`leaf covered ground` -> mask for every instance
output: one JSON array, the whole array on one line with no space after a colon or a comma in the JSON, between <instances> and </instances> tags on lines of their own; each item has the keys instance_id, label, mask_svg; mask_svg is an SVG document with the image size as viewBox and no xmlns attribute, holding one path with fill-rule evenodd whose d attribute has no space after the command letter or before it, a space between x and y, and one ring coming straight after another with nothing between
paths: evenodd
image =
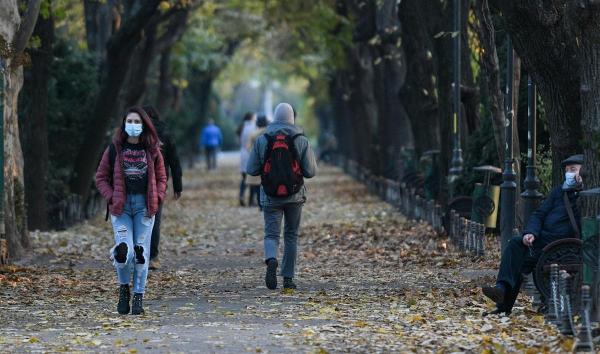
<instances>
[{"instance_id":1,"label":"leaf covered ground","mask_svg":"<svg viewBox=\"0 0 600 354\"><path fill-rule=\"evenodd\" d=\"M238 173L231 155L217 173L207 173L200 169L188 170L185 174L183 198L177 202L169 201L164 210L160 257L164 268L150 273L145 300L146 314L138 317L118 315L116 311L118 288L108 252L112 244L112 229L102 216L66 231L32 233L35 249L31 255L16 265L0 269L0 352L264 352L300 352L315 353L338 352L557 352L570 350L570 340L563 338L532 311L527 298L523 297L511 317L481 317L493 305L480 294L478 286L493 280L497 251L491 251L486 260L473 260L455 253L444 238L437 237L428 226L408 221L391 206L368 194L365 188L334 168L321 166L318 177L308 181L309 197L303 213L297 281L299 288L294 292L270 291L264 287L264 264L262 258L262 216L257 209L237 206Z\"/></svg>"}]
</instances>

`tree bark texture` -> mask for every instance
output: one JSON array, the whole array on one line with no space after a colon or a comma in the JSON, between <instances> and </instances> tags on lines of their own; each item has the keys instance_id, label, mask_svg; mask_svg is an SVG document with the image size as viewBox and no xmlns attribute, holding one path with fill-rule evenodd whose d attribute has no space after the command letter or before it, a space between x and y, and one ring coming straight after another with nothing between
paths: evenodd
<instances>
[{"instance_id":1,"label":"tree bark texture","mask_svg":"<svg viewBox=\"0 0 600 354\"><path fill-rule=\"evenodd\" d=\"M584 163L582 174L584 178L585 187L590 188L600 187L600 25L600 5L588 5L581 7L572 5L569 14L577 44L576 51L580 63L581 77L580 93L582 117L581 124L583 133ZM600 198L584 198L583 215L592 216L600 214Z\"/></svg>"},{"instance_id":2,"label":"tree bark texture","mask_svg":"<svg viewBox=\"0 0 600 354\"><path fill-rule=\"evenodd\" d=\"M44 230L48 229L46 191L47 189L48 157L47 112L48 108L48 87L53 56L52 51L54 36L54 25L51 14L49 18L39 17L33 34L41 39L41 47L30 50L31 62L31 67L26 70L25 77L24 91L29 100L24 108L24 119L21 128L21 137L24 157L25 195L27 206L27 217L29 230Z\"/></svg>"},{"instance_id":3,"label":"tree bark texture","mask_svg":"<svg viewBox=\"0 0 600 354\"><path fill-rule=\"evenodd\" d=\"M504 97L501 85L500 68L496 45L495 29L488 3L488 0L476 1L474 9L479 22L475 27L482 49L480 56L480 61L483 71L485 72L491 113L492 117L494 135L498 157L500 163L504 162L505 121L506 119Z\"/></svg>"},{"instance_id":4,"label":"tree bark texture","mask_svg":"<svg viewBox=\"0 0 600 354\"><path fill-rule=\"evenodd\" d=\"M17 0L6 0L0 8L0 41L9 44L5 52L1 54L5 69L3 73L4 81L3 109L4 159L4 229L9 257L15 259L21 257L24 250L30 247L29 235L27 231L27 219L24 192L23 157L19 134L18 107L18 97L23 84L23 65L24 61L23 52L34 28L39 12L41 0L31 0L27 2L27 8L22 19L19 15Z\"/></svg>"},{"instance_id":5,"label":"tree bark texture","mask_svg":"<svg viewBox=\"0 0 600 354\"><path fill-rule=\"evenodd\" d=\"M543 5L540 1L519 0L505 1L495 0L493 4L500 9L515 48L527 72L531 74L538 87L539 93L544 103L548 122L553 161L553 185L559 185L565 177L559 162L567 157L581 151L581 143L583 136L581 128L581 103L580 92L581 64L576 57L576 42L565 23L567 5L565 1L553 1Z\"/></svg>"},{"instance_id":6,"label":"tree bark texture","mask_svg":"<svg viewBox=\"0 0 600 354\"><path fill-rule=\"evenodd\" d=\"M441 145L440 124L440 108L438 86L439 82L437 68L434 61L434 37L438 19L432 13L437 5L429 0L405 0L399 4L399 18L402 25L402 42L406 56L407 71L405 85L401 88L400 98L405 105L411 123L414 140L414 145L417 155L432 149L440 149Z\"/></svg>"}]
</instances>

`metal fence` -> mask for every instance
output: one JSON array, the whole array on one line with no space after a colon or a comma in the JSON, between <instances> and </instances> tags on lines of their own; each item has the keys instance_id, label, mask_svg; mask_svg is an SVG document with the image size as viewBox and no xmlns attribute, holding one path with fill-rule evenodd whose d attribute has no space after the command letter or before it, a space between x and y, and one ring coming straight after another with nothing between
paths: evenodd
<instances>
[{"instance_id":1,"label":"metal fence","mask_svg":"<svg viewBox=\"0 0 600 354\"><path fill-rule=\"evenodd\" d=\"M447 234L457 249L466 254L481 256L485 256L485 225L470 220L460 216L452 209L447 216L443 207L434 200L428 200L418 194L416 188L404 182L390 179L375 175L368 169L362 166L354 160L348 159L341 155L334 155L331 162L341 168L349 175L365 185L370 192L377 195L382 199L398 208L407 218L429 224L439 234Z\"/></svg>"},{"instance_id":2,"label":"metal fence","mask_svg":"<svg viewBox=\"0 0 600 354\"><path fill-rule=\"evenodd\" d=\"M57 202L49 204L49 223L52 228L62 230L95 216L105 208L105 204L102 198L96 190L88 198L85 202L80 195L73 194L66 196Z\"/></svg>"},{"instance_id":3,"label":"metal fence","mask_svg":"<svg viewBox=\"0 0 600 354\"><path fill-rule=\"evenodd\" d=\"M447 235L457 250L466 255L481 257L486 256L486 225L464 218L456 210L450 210L446 213L443 207L434 200L428 200L417 194L416 188L406 183L377 176L367 169L356 162L341 155L333 155L330 162L344 170L344 172L365 185L371 193L376 194L382 199L398 208L407 218L428 223L438 233ZM573 347L573 351L594 351L594 345L592 335L592 299L589 285L583 285L580 292L573 288L573 277L566 270L559 270L559 264L551 264L550 287L552 291L551 299L545 299L548 306L545 313L546 319L549 323L555 324L563 335L577 335ZM576 327L576 319L580 321Z\"/></svg>"}]
</instances>

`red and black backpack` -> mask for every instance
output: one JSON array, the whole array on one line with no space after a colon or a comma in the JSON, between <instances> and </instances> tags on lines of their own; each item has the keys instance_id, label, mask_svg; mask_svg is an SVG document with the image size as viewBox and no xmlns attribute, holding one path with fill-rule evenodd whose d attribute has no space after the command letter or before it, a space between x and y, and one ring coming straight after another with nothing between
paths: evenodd
<instances>
[{"instance_id":1,"label":"red and black backpack","mask_svg":"<svg viewBox=\"0 0 600 354\"><path fill-rule=\"evenodd\" d=\"M299 161L299 156L294 143L295 139L304 134L297 134L292 136L281 133L277 133L274 135L265 134L268 143L261 175L261 184L265 192L268 196L281 198L290 196L297 193L304 184L303 176Z\"/></svg>"}]
</instances>

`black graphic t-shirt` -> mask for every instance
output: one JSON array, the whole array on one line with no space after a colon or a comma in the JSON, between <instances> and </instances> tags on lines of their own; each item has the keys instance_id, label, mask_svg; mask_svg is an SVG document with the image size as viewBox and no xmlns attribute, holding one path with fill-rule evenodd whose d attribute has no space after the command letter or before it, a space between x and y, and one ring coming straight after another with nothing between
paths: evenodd
<instances>
[{"instance_id":1,"label":"black graphic t-shirt","mask_svg":"<svg viewBox=\"0 0 600 354\"><path fill-rule=\"evenodd\" d=\"M148 176L147 172L148 164L146 153L144 147L140 144L132 144L125 142L123 146L122 154L123 158L123 169L125 177L125 181L127 194L146 194L147 190Z\"/></svg>"}]
</instances>

